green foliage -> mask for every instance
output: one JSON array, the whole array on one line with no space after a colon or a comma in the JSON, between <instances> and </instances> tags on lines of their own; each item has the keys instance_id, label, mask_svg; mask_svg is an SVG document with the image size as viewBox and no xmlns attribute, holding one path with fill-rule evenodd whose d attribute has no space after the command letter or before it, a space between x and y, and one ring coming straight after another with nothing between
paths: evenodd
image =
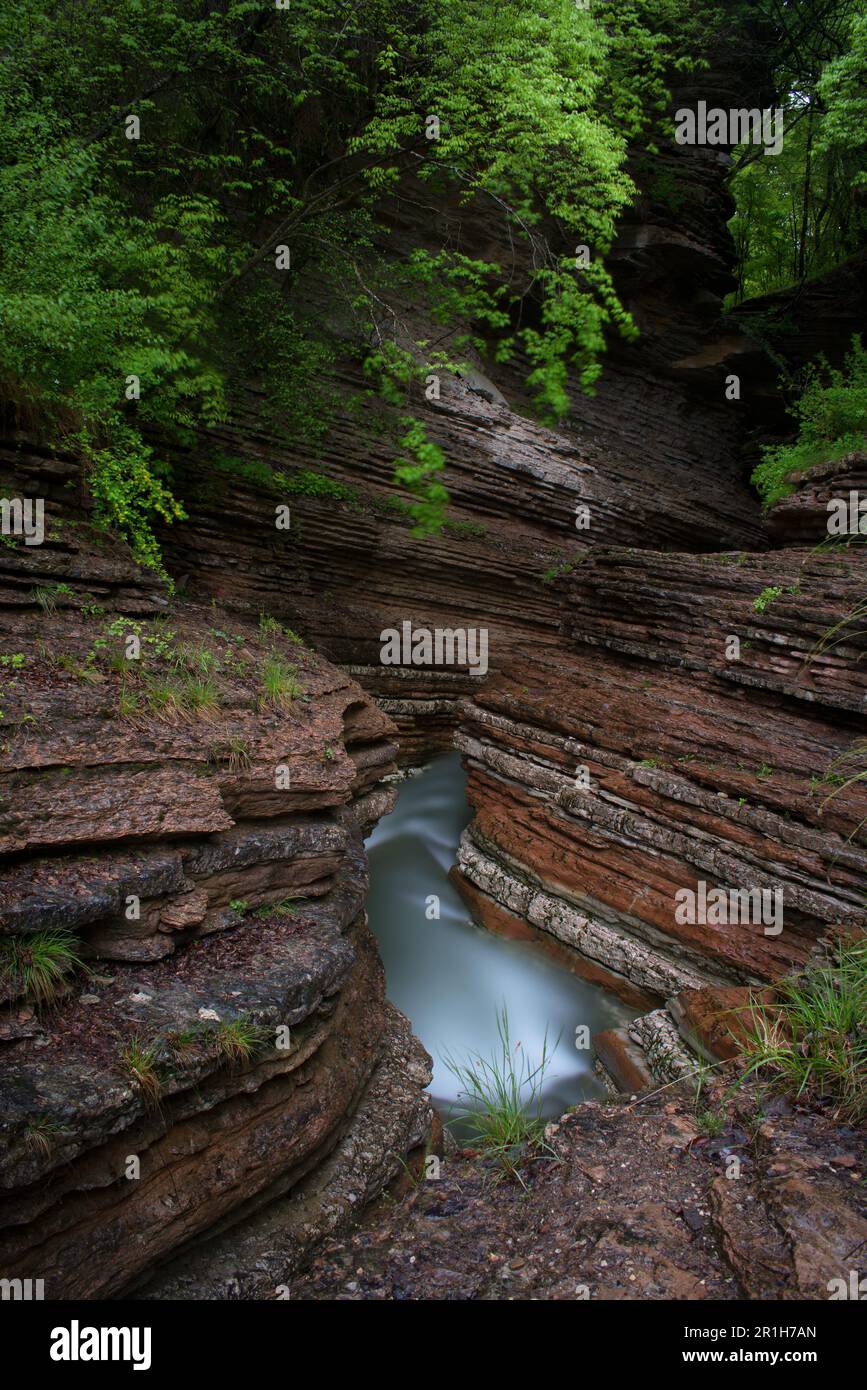
<instances>
[{"instance_id":1,"label":"green foliage","mask_svg":"<svg viewBox=\"0 0 867 1390\"><path fill-rule=\"evenodd\" d=\"M448 502L448 492L437 476L444 470L446 461L442 450L429 440L423 423L414 417L405 417L403 421L406 431L400 440L400 447L406 452L397 459L395 467L395 479L420 499L408 506L408 513L414 519L413 535L425 535L439 530L443 523Z\"/></svg>"},{"instance_id":2,"label":"green foliage","mask_svg":"<svg viewBox=\"0 0 867 1390\"><path fill-rule=\"evenodd\" d=\"M867 353L858 335L853 338L852 348L841 368L833 369L821 358L809 365L802 375L802 391L790 409L800 423L797 438L792 444L765 447L763 460L754 471L752 478L766 508L789 494L793 487L791 475L820 463L841 458L856 449L863 449L867 440Z\"/></svg>"},{"instance_id":3,"label":"green foliage","mask_svg":"<svg viewBox=\"0 0 867 1390\"><path fill-rule=\"evenodd\" d=\"M284 707L303 694L303 690L297 679L297 667L287 663L276 654L271 653L265 658L262 669L262 692L259 703L263 706Z\"/></svg>"},{"instance_id":4,"label":"green foliage","mask_svg":"<svg viewBox=\"0 0 867 1390\"><path fill-rule=\"evenodd\" d=\"M145 676L143 683L143 694L150 712L170 721L193 715L205 717L213 715L220 708L220 694L215 682L209 678L201 678L189 673L180 675L152 673Z\"/></svg>"},{"instance_id":5,"label":"green foliage","mask_svg":"<svg viewBox=\"0 0 867 1390\"><path fill-rule=\"evenodd\" d=\"M519 1169L543 1142L545 1123L542 1114L544 1082L550 1059L546 1033L540 1059L533 1063L523 1051L520 1043L511 1043L507 1008L504 1004L497 1014L499 1049L488 1059L474 1052L464 1061L457 1060L450 1054L445 1054L443 1060L460 1085L466 1104L458 1116L468 1130L471 1141L500 1167L504 1175L523 1182Z\"/></svg>"},{"instance_id":6,"label":"green foliage","mask_svg":"<svg viewBox=\"0 0 867 1390\"><path fill-rule=\"evenodd\" d=\"M851 193L867 181L867 103L864 75L867 70L867 23L860 0L804 0L782 5L773 0L752 0L744 7L749 25L759 25L763 43L768 53L778 94L775 104L783 110L785 134L782 152L768 157L753 145L743 145L736 153L736 171L731 183L738 210L730 224L738 254L739 299L792 285L822 273L859 249L867 232L867 205Z\"/></svg>"},{"instance_id":7,"label":"green foliage","mask_svg":"<svg viewBox=\"0 0 867 1390\"><path fill-rule=\"evenodd\" d=\"M353 488L314 470L308 469L299 469L291 474L279 473L274 475L276 484L285 494L315 497L327 497L352 504L358 504L358 495Z\"/></svg>"},{"instance_id":8,"label":"green foliage","mask_svg":"<svg viewBox=\"0 0 867 1390\"><path fill-rule=\"evenodd\" d=\"M121 1067L141 1093L146 1109L156 1109L159 1105L162 1089L162 1080L159 1073L158 1060L158 1050L154 1044L148 1044L135 1037L122 1051L120 1061Z\"/></svg>"},{"instance_id":9,"label":"green foliage","mask_svg":"<svg viewBox=\"0 0 867 1390\"><path fill-rule=\"evenodd\" d=\"M67 976L74 970L83 968L83 963L78 954L79 941L68 929L56 928L0 940L0 982L13 998L24 994L38 1009L51 1005L65 992Z\"/></svg>"},{"instance_id":10,"label":"green foliage","mask_svg":"<svg viewBox=\"0 0 867 1390\"><path fill-rule=\"evenodd\" d=\"M418 532L439 528L445 516L442 449L425 435L409 399L427 370L447 366L469 344L502 360L519 351L529 360L529 386L544 417L568 411L567 372L591 391L607 331L634 332L604 266L619 216L635 192L624 166L628 141L651 146L665 103L667 73L686 62L699 32L688 0L618 0L581 10L570 0L365 0L295 0L283 10L267 0L228 0L218 8L192 0L141 0L114 7L41 0L0 0L0 387L21 423L79 459L91 491L96 521L125 535L139 561L162 571L157 531L185 517L169 465L174 452L225 419L239 383L257 384L263 412L289 440L321 438L334 409L336 367L348 354L364 365L396 446L396 479L411 492L410 512ZM398 267L381 250L389 231L381 195L415 196L426 183L454 209L436 243ZM460 248L463 205L471 201L495 217L514 258L476 262ZM408 332L397 308L408 285L452 340L446 354ZM305 469L289 478L287 491L352 502L352 491ZM241 475L268 486L267 466L245 460ZM576 268L571 247L588 245L591 264ZM274 268L278 244L292 252L288 271ZM427 115L440 121L440 139L426 140ZM141 121L140 139L126 139L131 116Z\"/></svg>"},{"instance_id":11,"label":"green foliage","mask_svg":"<svg viewBox=\"0 0 867 1390\"><path fill-rule=\"evenodd\" d=\"M783 591L779 586L768 586L759 594L753 602L753 606L756 611L761 614L775 601L779 598Z\"/></svg>"},{"instance_id":12,"label":"green foliage","mask_svg":"<svg viewBox=\"0 0 867 1390\"><path fill-rule=\"evenodd\" d=\"M250 1061L267 1047L271 1037L267 1029L251 1019L242 1017L231 1021L221 1021L215 1031L218 1051L224 1060L232 1067L239 1067Z\"/></svg>"},{"instance_id":13,"label":"green foliage","mask_svg":"<svg viewBox=\"0 0 867 1390\"><path fill-rule=\"evenodd\" d=\"M777 1002L768 1004L753 996L745 1025L746 1041L742 1044L748 1063L744 1077L755 1075L767 1080L773 1089L801 1098L825 1101L839 1118L859 1123L867 1114L867 943L843 941L832 958L809 965L802 975L785 978L774 985Z\"/></svg>"},{"instance_id":14,"label":"green foliage","mask_svg":"<svg viewBox=\"0 0 867 1390\"><path fill-rule=\"evenodd\" d=\"M56 1145L58 1137L62 1131L62 1127L48 1115L38 1115L27 1121L25 1132L25 1143L31 1152L41 1158L46 1159L50 1157Z\"/></svg>"}]
</instances>

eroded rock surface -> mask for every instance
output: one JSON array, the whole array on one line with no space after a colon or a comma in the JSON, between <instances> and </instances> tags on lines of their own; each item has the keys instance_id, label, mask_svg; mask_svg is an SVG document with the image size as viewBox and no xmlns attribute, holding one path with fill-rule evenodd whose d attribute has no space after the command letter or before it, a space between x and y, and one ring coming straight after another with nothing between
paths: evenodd
<instances>
[{"instance_id":1,"label":"eroded rock surface","mask_svg":"<svg viewBox=\"0 0 867 1390\"><path fill-rule=\"evenodd\" d=\"M2 950L0 1222L0 1267L5 1277L44 1277L48 1299L113 1295L178 1250L274 1201L313 1175L336 1210L338 1190L324 1179L325 1165L361 1105L366 1116L367 1188L372 1193L429 1127L424 1054L385 1003L382 967L364 916L367 875L361 833L393 805L394 729L358 686L273 624L226 618L213 609L176 600L165 617L165 589L87 526L53 514L44 546L0 549L0 655L3 659L0 831L0 946ZM28 970L60 930L65 947L53 1000L33 1000ZM400 1066L399 1106L383 1078ZM312 1244L304 1232L288 1241L297 1256Z\"/></svg>"},{"instance_id":2,"label":"eroded rock surface","mask_svg":"<svg viewBox=\"0 0 867 1390\"><path fill-rule=\"evenodd\" d=\"M867 1234L858 1187L867 1161L863 1135L837 1129L816 1117L780 1111L757 1122L735 1108L725 1128L713 1139L700 1135L691 1109L669 1095L635 1105L586 1103L548 1128L549 1157L524 1170L526 1189L514 1182L497 1182L494 1170L463 1153L445 1157L437 1178L420 1176L398 1205L378 1209L352 1233L319 1251L307 1273L289 1284L293 1299L384 1300L629 1300L828 1299L830 1280L849 1277L855 1247Z\"/></svg>"}]
</instances>

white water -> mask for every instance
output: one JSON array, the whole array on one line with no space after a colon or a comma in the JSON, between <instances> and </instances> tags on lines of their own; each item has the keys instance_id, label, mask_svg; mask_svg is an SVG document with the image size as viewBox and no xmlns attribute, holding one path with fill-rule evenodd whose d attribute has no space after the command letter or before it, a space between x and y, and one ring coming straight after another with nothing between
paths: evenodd
<instances>
[{"instance_id":1,"label":"white water","mask_svg":"<svg viewBox=\"0 0 867 1390\"><path fill-rule=\"evenodd\" d=\"M568 1106L602 1092L593 1072L591 1050L575 1050L576 1028L586 1024L591 1033L619 1024L633 1015L616 999L557 965L534 943L507 940L476 926L446 874L455 861L460 834L470 818L459 754L439 758L420 775L402 783L396 811L381 820L367 842L371 871L369 916L385 965L389 998L410 1018L415 1032L435 1060L431 1095L446 1115L454 1106L460 1086L443 1062L444 1052L462 1060L473 1051L489 1057L498 1051L497 1012L506 1003L511 1038L534 1065L540 1060L546 1034L553 1057L545 1079L543 1114L557 1116ZM428 920L425 901L433 894L440 899L440 920Z\"/></svg>"}]
</instances>

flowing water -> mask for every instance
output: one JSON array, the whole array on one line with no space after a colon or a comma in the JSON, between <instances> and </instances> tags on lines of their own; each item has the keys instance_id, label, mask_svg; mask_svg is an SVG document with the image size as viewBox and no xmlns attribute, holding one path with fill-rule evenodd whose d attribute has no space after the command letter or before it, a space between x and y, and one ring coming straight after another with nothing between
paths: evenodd
<instances>
[{"instance_id":1,"label":"flowing water","mask_svg":"<svg viewBox=\"0 0 867 1390\"><path fill-rule=\"evenodd\" d=\"M505 1004L513 1046L518 1042L531 1065L540 1061L547 1033L549 1055L553 1051L543 1090L543 1114L554 1117L576 1102L602 1093L593 1071L591 1050L576 1050L576 1028L586 1025L591 1033L617 1025L634 1015L616 998L578 978L548 958L540 944L510 940L477 927L447 875L455 860L461 832L470 818L459 754L450 754L431 763L421 775L402 782L396 811L381 820L367 842L372 880L368 908L371 926L378 940L386 972L389 998L405 1013L435 1062L430 1095L446 1115L455 1109L460 1086L443 1061L444 1053L463 1061L470 1052L489 1057L498 1051L497 1014ZM427 917L433 895L439 900L439 920Z\"/></svg>"}]
</instances>

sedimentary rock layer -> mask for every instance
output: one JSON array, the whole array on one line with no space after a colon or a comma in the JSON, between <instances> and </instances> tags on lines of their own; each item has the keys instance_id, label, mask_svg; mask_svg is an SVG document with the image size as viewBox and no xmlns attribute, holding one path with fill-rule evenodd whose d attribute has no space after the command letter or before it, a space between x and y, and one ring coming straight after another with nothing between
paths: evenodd
<instances>
[{"instance_id":1,"label":"sedimentary rock layer","mask_svg":"<svg viewBox=\"0 0 867 1390\"><path fill-rule=\"evenodd\" d=\"M394 727L348 676L324 662L276 624L227 618L215 609L166 598L165 587L85 522L51 508L43 545L0 547L0 650L3 798L0 804L0 1132L0 1267L5 1277L44 1278L49 1299L111 1295L202 1234L238 1220L315 1174L346 1131L375 1071L396 1065L390 1046L416 1059L401 1091L404 1126L369 1128L369 1183L390 1172L402 1142L418 1144L429 1120L420 1054L386 1012L382 968L363 914L367 878L361 833L393 805ZM39 961L54 961L54 978L40 985Z\"/></svg>"}]
</instances>

